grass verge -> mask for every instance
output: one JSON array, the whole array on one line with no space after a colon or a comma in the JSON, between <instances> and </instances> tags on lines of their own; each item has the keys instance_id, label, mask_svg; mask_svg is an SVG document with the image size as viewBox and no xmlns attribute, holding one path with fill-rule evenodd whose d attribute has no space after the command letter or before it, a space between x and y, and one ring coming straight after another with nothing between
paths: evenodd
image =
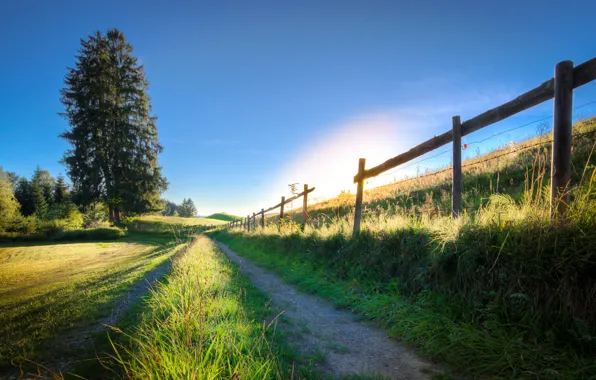
<instances>
[{"instance_id":1,"label":"grass verge","mask_svg":"<svg viewBox=\"0 0 596 380\"><path fill-rule=\"evenodd\" d=\"M479 379L594 379L596 372L593 325L579 317L590 311L590 279L583 269L595 265L585 247L594 247L593 240L586 230L572 228L548 229L545 225L516 227L504 218L501 225L491 224L485 228L473 222L466 226L461 224L455 233L445 235L447 220L438 220L434 231L420 222L398 223L372 228L353 239L339 227L335 232L310 231L279 234L274 227L251 233L223 230L208 234L214 238L227 244L238 253L279 274L302 289L333 301L337 306L347 308L379 323L392 336L402 339L417 348L421 354L449 365L453 374ZM582 297L586 308L573 310L567 307L578 305ZM581 277L571 277L578 269L584 273ZM553 268L548 271L540 271L541 265Z\"/></svg>"},{"instance_id":2,"label":"grass verge","mask_svg":"<svg viewBox=\"0 0 596 380\"><path fill-rule=\"evenodd\" d=\"M193 378L202 379L267 379L290 378L315 378L320 376L308 365L295 364L299 358L276 329L277 320L275 311L269 307L266 296L257 290L215 246L208 238L201 235L187 251L176 259L166 282L161 283L153 290L145 308L142 319L138 326L125 334L124 343L115 344L114 360L126 378L135 379Z\"/></svg>"}]
</instances>

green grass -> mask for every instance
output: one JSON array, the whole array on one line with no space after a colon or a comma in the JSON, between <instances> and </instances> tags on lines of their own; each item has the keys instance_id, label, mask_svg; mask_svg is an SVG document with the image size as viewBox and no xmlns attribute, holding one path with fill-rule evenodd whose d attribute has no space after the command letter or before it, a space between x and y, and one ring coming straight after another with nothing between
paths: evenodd
<instances>
[{"instance_id":1,"label":"green grass","mask_svg":"<svg viewBox=\"0 0 596 380\"><path fill-rule=\"evenodd\" d=\"M234 221L242 219L242 217L225 213L226 212L222 212L220 213L215 213L210 215L205 218L210 219L214 219L228 222L230 221Z\"/></svg>"},{"instance_id":2,"label":"green grass","mask_svg":"<svg viewBox=\"0 0 596 380\"><path fill-rule=\"evenodd\" d=\"M52 339L71 327L83 325L108 315L112 301L124 294L125 290L145 273L162 263L181 247L172 238L131 235L116 241L103 241L79 243L29 243L5 244L0 246L0 370L9 368L11 359L21 356L34 361L42 360L51 351L61 349L52 345Z\"/></svg>"},{"instance_id":3,"label":"green grass","mask_svg":"<svg viewBox=\"0 0 596 380\"><path fill-rule=\"evenodd\" d=\"M214 245L208 238L201 236L185 253L176 259L167 280L156 287L146 305L141 323L130 331L124 331L127 343L116 344L115 362L123 373L123 378L138 379L264 379L295 378L315 378L320 376L309 366L296 363L297 357L276 330L276 311L269 307L267 297L260 293Z\"/></svg>"},{"instance_id":4,"label":"green grass","mask_svg":"<svg viewBox=\"0 0 596 380\"><path fill-rule=\"evenodd\" d=\"M226 224L223 220L208 217L206 218L199 218L189 217L191 218L169 216L153 215L145 215L143 216L135 217L135 219L140 221L157 222L173 225L196 226Z\"/></svg>"},{"instance_id":5,"label":"green grass","mask_svg":"<svg viewBox=\"0 0 596 380\"><path fill-rule=\"evenodd\" d=\"M475 159L480 168L469 167L464 177L465 214L454 222L450 217L450 194L445 177L433 176L366 191L361 234L352 238L353 197L347 194L312 208L311 221L303 233L300 229L300 216L291 214L281 222L271 217L265 229L246 233L239 229L209 232L212 237L227 243L239 253L280 274L303 289L323 296L370 319L375 320L391 334L408 342L423 354L448 365L454 373L477 379L542 378L565 379L596 379L596 191L595 118L575 124L574 131L583 135L574 139L571 208L565 221L550 218L548 181L550 150L548 143L499 158L503 150Z\"/></svg>"},{"instance_id":6,"label":"green grass","mask_svg":"<svg viewBox=\"0 0 596 380\"><path fill-rule=\"evenodd\" d=\"M199 218L194 218L172 217L156 215L145 215L128 219L123 223L129 232L138 233L160 234L178 237L188 237L214 228L219 225L225 225L227 222L215 219Z\"/></svg>"}]
</instances>

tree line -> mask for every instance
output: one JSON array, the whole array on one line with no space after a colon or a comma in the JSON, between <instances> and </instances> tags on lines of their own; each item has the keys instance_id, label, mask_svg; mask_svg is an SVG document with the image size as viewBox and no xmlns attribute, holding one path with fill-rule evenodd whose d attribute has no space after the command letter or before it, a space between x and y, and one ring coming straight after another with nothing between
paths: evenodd
<instances>
[{"instance_id":1,"label":"tree line","mask_svg":"<svg viewBox=\"0 0 596 380\"><path fill-rule=\"evenodd\" d=\"M179 205L173 202L169 201L165 201L164 208L161 215L168 216L193 217L198 213L195 205L191 198L186 199Z\"/></svg>"}]
</instances>

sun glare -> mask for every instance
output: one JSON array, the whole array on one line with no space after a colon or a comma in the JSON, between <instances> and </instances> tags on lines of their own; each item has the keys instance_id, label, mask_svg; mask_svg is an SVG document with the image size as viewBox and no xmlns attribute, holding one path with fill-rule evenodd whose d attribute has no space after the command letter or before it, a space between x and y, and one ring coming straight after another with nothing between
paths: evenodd
<instances>
[{"instance_id":1,"label":"sun glare","mask_svg":"<svg viewBox=\"0 0 596 380\"><path fill-rule=\"evenodd\" d=\"M325 199L336 196L343 191L355 192L353 178L357 171L359 157L366 158L366 167L370 168L383 162L408 148L411 144L414 128L409 128L405 122L396 117L389 115L371 115L358 118L332 129L333 131L303 149L302 153L298 155L294 161L284 167L276 182L277 191L287 192L287 184L298 182L302 184L306 183L316 187L316 192L312 194L313 199ZM391 182L394 178L385 176L368 180L366 187L377 186Z\"/></svg>"}]
</instances>

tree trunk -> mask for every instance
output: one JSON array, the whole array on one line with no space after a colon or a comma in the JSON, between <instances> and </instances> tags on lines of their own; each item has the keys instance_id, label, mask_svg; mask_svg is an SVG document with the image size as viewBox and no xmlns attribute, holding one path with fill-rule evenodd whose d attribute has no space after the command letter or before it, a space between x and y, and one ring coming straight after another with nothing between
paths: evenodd
<instances>
[{"instance_id":1,"label":"tree trunk","mask_svg":"<svg viewBox=\"0 0 596 380\"><path fill-rule=\"evenodd\" d=\"M120 220L120 211L118 207L114 208L114 220L115 224L119 224Z\"/></svg>"},{"instance_id":2,"label":"tree trunk","mask_svg":"<svg viewBox=\"0 0 596 380\"><path fill-rule=\"evenodd\" d=\"M109 209L109 215L108 213L109 219L109 223L112 224L114 223L114 209L113 205L110 204L108 205Z\"/></svg>"}]
</instances>

